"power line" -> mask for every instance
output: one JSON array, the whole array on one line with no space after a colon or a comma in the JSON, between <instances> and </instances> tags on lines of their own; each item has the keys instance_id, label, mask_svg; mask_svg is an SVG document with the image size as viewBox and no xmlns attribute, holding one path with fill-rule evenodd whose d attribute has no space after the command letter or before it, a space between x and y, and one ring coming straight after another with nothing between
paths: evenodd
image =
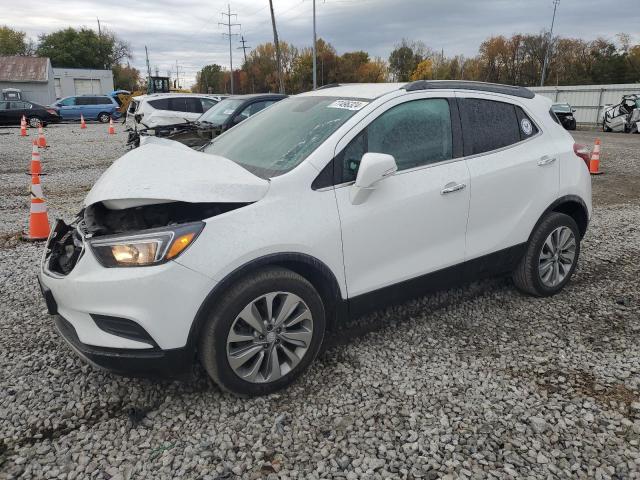
<instances>
[{"instance_id":1,"label":"power line","mask_svg":"<svg viewBox=\"0 0 640 480\"><path fill-rule=\"evenodd\" d=\"M221 26L226 26L228 29L228 33L223 33L223 35L227 35L229 39L229 46L230 68L230 93L233 94L234 92L234 77L233 73L232 50L232 36L238 36L239 34L230 32L233 26L240 26L240 23L232 23L231 18L234 17L237 19L237 14L231 12L229 4L227 12L221 12L222 16L227 16L227 23L219 22L218 25Z\"/></svg>"}]
</instances>

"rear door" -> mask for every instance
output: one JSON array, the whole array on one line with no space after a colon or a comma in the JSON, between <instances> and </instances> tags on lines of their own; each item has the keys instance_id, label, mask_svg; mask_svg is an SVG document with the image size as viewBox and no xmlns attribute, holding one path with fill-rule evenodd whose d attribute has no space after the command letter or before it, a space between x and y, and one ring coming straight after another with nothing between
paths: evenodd
<instances>
[{"instance_id":1,"label":"rear door","mask_svg":"<svg viewBox=\"0 0 640 480\"><path fill-rule=\"evenodd\" d=\"M9 109L10 103L11 102L5 101L0 101L0 124L5 125L7 125L11 123L11 113Z\"/></svg>"},{"instance_id":2,"label":"rear door","mask_svg":"<svg viewBox=\"0 0 640 480\"><path fill-rule=\"evenodd\" d=\"M457 92L464 143L464 150L470 174L470 206L466 245L467 259L473 259L526 242L538 218L557 197L559 189L559 167L558 157L561 152L555 142L541 131L540 126L515 98L476 93Z\"/></svg>"}]
</instances>

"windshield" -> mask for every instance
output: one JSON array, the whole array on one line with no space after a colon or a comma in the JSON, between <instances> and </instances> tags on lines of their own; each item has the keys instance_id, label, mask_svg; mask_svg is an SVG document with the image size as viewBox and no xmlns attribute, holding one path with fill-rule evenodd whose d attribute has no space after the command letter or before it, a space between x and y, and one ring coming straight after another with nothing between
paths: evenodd
<instances>
[{"instance_id":1,"label":"windshield","mask_svg":"<svg viewBox=\"0 0 640 480\"><path fill-rule=\"evenodd\" d=\"M571 113L571 109L570 105L566 104L554 104L552 107L554 111L554 112L565 113Z\"/></svg>"},{"instance_id":2,"label":"windshield","mask_svg":"<svg viewBox=\"0 0 640 480\"><path fill-rule=\"evenodd\" d=\"M243 99L225 99L216 104L204 113L198 119L199 122L205 122L220 125L224 123L228 118L244 101Z\"/></svg>"},{"instance_id":3,"label":"windshield","mask_svg":"<svg viewBox=\"0 0 640 480\"><path fill-rule=\"evenodd\" d=\"M286 173L298 165L346 121L368 103L351 98L319 97L293 97L280 101L246 120L240 125L226 132L204 148L204 152L225 157L239 164L256 175L265 179Z\"/></svg>"}]
</instances>

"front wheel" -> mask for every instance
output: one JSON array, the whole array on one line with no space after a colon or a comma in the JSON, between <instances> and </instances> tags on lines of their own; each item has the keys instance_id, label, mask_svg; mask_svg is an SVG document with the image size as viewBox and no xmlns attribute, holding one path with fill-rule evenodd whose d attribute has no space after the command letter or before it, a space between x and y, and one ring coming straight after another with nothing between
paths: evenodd
<instances>
[{"instance_id":1,"label":"front wheel","mask_svg":"<svg viewBox=\"0 0 640 480\"><path fill-rule=\"evenodd\" d=\"M111 117L110 114L106 113L107 112L103 112L99 114L97 118L99 122L104 123L108 123Z\"/></svg>"},{"instance_id":2,"label":"front wheel","mask_svg":"<svg viewBox=\"0 0 640 480\"><path fill-rule=\"evenodd\" d=\"M274 267L261 270L241 280L222 295L219 304L213 308L204 326L199 343L199 357L202 364L214 381L223 389L240 396L253 396L267 394L288 386L307 369L317 355L323 340L325 328L325 315L322 300L312 284L299 274L283 268Z\"/></svg>"},{"instance_id":3,"label":"front wheel","mask_svg":"<svg viewBox=\"0 0 640 480\"><path fill-rule=\"evenodd\" d=\"M31 128L38 128L41 124L44 128L44 125L42 121L39 117L35 116L33 116L28 118L28 123Z\"/></svg>"},{"instance_id":4,"label":"front wheel","mask_svg":"<svg viewBox=\"0 0 640 480\"><path fill-rule=\"evenodd\" d=\"M568 215L556 212L552 212L544 218L536 228L529 241L526 252L513 274L513 279L517 288L525 293L542 297L554 295L561 290L569 281L576 267L580 251L580 233L575 220Z\"/></svg>"}]
</instances>

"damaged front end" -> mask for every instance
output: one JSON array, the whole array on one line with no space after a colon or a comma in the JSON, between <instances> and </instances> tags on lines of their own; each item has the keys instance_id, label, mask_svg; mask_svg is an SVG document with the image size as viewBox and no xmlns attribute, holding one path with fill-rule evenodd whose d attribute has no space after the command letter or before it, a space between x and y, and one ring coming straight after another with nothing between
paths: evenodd
<instances>
[{"instance_id":1,"label":"damaged front end","mask_svg":"<svg viewBox=\"0 0 640 480\"><path fill-rule=\"evenodd\" d=\"M172 202L167 203L139 206L117 210L110 209L100 202L85 208L71 224L58 220L49 239L45 253L44 264L45 272L58 276L65 276L69 274L81 258L88 246L100 264L105 267L123 267L156 265L174 259L186 249L197 237L204 226L202 220L222 214L246 205L242 203L203 203Z\"/></svg>"}]
</instances>

